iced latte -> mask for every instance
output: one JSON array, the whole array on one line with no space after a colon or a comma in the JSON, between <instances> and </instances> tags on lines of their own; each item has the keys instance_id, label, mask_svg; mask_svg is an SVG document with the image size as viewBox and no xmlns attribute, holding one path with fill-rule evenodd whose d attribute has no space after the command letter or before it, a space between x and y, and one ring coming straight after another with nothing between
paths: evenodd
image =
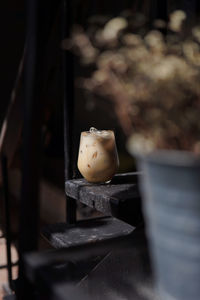
<instances>
[{"instance_id":1,"label":"iced latte","mask_svg":"<svg viewBox=\"0 0 200 300\"><path fill-rule=\"evenodd\" d=\"M86 131L81 133L79 152L78 159L78 168L80 172L83 176L88 182L98 183L102 183L111 180L114 174L116 173L119 163L115 140L114 132L110 130L98 130L94 128L91 128L90 131Z\"/></svg>"}]
</instances>

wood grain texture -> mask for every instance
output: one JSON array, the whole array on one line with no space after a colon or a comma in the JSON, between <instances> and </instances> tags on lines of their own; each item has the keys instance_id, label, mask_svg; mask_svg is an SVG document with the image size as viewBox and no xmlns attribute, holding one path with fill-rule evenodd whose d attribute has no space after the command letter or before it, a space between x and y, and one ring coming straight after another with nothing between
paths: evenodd
<instances>
[{"instance_id":1,"label":"wood grain texture","mask_svg":"<svg viewBox=\"0 0 200 300\"><path fill-rule=\"evenodd\" d=\"M28 259L29 264L28 275L32 272L30 266L35 267L35 261L37 266L37 277L35 277L35 282L41 282L43 287L45 282L45 295L51 294L51 300L93 300L91 299L100 300L159 300L154 289L154 280L152 274L146 238L144 232L144 228L137 228L129 235L125 236L126 242L119 239L114 242L109 241L110 249L108 252L107 241L100 243L94 243L84 247L74 247L66 249L54 250L54 253L46 253L46 256L37 253ZM68 263L72 261L77 268L82 266L83 262L88 262L88 258L101 253L107 250L107 254L77 285L74 275L76 273L70 271ZM55 262L58 266L55 273Z\"/></svg>"},{"instance_id":2,"label":"wood grain texture","mask_svg":"<svg viewBox=\"0 0 200 300\"><path fill-rule=\"evenodd\" d=\"M55 248L60 249L58 248L63 248L86 244L104 240L118 237L123 235L127 235L132 232L136 228L132 226L115 218L109 217L103 217L101 218L91 219L77 222L73 225L69 225L65 223L59 223L48 225L43 228L42 233L43 237L48 240L51 245Z\"/></svg>"},{"instance_id":3,"label":"wood grain texture","mask_svg":"<svg viewBox=\"0 0 200 300\"><path fill-rule=\"evenodd\" d=\"M125 173L123 174L117 174L109 184L95 184L89 183L83 178L79 179L69 180L65 182L65 189L66 195L79 201L84 204L97 210L105 214L110 215L125 221L135 226L141 219L141 200L138 188L137 182L139 173Z\"/></svg>"}]
</instances>

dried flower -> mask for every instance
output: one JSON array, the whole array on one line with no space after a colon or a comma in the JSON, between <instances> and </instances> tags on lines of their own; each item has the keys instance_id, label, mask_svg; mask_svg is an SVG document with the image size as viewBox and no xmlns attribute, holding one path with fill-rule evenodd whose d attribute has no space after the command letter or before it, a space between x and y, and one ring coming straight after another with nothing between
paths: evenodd
<instances>
[{"instance_id":1,"label":"dried flower","mask_svg":"<svg viewBox=\"0 0 200 300\"><path fill-rule=\"evenodd\" d=\"M195 39L199 42L200 42L200 26L197 26L192 29L192 33Z\"/></svg>"},{"instance_id":2,"label":"dried flower","mask_svg":"<svg viewBox=\"0 0 200 300\"><path fill-rule=\"evenodd\" d=\"M139 46L143 44L142 38L138 35L130 33L128 33L124 35L122 39L123 39L124 44L127 46Z\"/></svg>"},{"instance_id":3,"label":"dried flower","mask_svg":"<svg viewBox=\"0 0 200 300\"><path fill-rule=\"evenodd\" d=\"M169 24L159 21L155 22L156 29L148 32L144 26L144 19L139 18L141 27L129 14L127 20L123 17L115 18L109 21L99 29L90 37L82 31L76 32L71 41L73 48L77 50L82 59L94 64L97 68L90 78L85 79L83 86L89 91L106 97L113 101L115 110L125 134L129 137L134 134L130 142L137 151L151 151L156 148L175 149L192 151L200 155L200 124L199 120L200 108L200 27L194 27L189 37L183 34L183 22L187 16L181 11L177 11L171 14ZM156 28L169 28L174 32L164 35Z\"/></svg>"},{"instance_id":4,"label":"dried flower","mask_svg":"<svg viewBox=\"0 0 200 300\"><path fill-rule=\"evenodd\" d=\"M110 19L112 20L108 21L104 27L102 34L102 37L106 40L111 40L117 38L118 32L126 28L128 24L127 20L121 17L117 17L119 18Z\"/></svg>"},{"instance_id":5,"label":"dried flower","mask_svg":"<svg viewBox=\"0 0 200 300\"><path fill-rule=\"evenodd\" d=\"M150 49L150 50L154 51L158 53L163 53L165 50L165 44L163 38L163 36L160 31L156 30L151 30L145 37L145 41L149 47Z\"/></svg>"},{"instance_id":6,"label":"dried flower","mask_svg":"<svg viewBox=\"0 0 200 300\"><path fill-rule=\"evenodd\" d=\"M180 32L182 27L183 22L186 18L187 17L184 11L180 10L178 10L174 11L174 12L170 14L170 18L169 27L170 29L176 32Z\"/></svg>"}]
</instances>

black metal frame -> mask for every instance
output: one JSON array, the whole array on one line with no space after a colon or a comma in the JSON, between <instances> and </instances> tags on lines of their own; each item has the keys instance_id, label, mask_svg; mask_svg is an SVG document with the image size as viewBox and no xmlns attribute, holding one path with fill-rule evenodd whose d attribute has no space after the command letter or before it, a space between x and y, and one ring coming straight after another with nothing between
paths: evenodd
<instances>
[{"instance_id":1,"label":"black metal frame","mask_svg":"<svg viewBox=\"0 0 200 300\"><path fill-rule=\"evenodd\" d=\"M27 32L25 58L24 83L25 83L24 94L24 121L23 142L22 179L20 213L19 258L19 278L16 292L17 298L21 300L34 298L34 294L31 286L26 279L23 258L24 254L38 249L38 243L39 203L39 183L40 175L41 143L41 129L43 113L43 105L41 97L42 85L44 78L45 53L50 27L57 11L56 9L61 1L51 0L52 1L29 0L27 3Z\"/></svg>"},{"instance_id":2,"label":"black metal frame","mask_svg":"<svg viewBox=\"0 0 200 300\"><path fill-rule=\"evenodd\" d=\"M73 178L73 137L74 105L74 75L73 54L68 51L63 51L62 54L63 91L64 113L64 148L65 170L65 181ZM73 13L72 5L72 1L66 0L62 0L62 38L64 39L69 37L71 27L72 23L72 11ZM76 222L76 202L71 197L66 197L66 221L68 224L72 224Z\"/></svg>"},{"instance_id":3,"label":"black metal frame","mask_svg":"<svg viewBox=\"0 0 200 300\"><path fill-rule=\"evenodd\" d=\"M3 183L4 197L5 217L5 228L6 246L7 262L8 280L9 286L12 291L14 289L12 275L12 268L11 249L11 239L10 220L10 204L8 176L7 159L5 155L2 155L1 159L2 175Z\"/></svg>"},{"instance_id":4,"label":"black metal frame","mask_svg":"<svg viewBox=\"0 0 200 300\"><path fill-rule=\"evenodd\" d=\"M86 261L92 257L97 256L102 256L106 257L113 253L114 255L119 254L123 256L124 250L128 249L132 249L133 252L143 249L145 253L145 262L147 265L147 269L150 268L148 257L147 245L143 227L138 227L138 228L125 236L123 236L84 245L75 246L65 249L53 250L37 253L32 253L25 256L26 268L26 272L30 281L35 283L37 285L44 285L45 295L50 299L60 299L57 293L57 288L59 288L59 293L62 299L69 299L66 297L77 299L82 296L84 300L84 290L81 294L80 290L76 296L76 289L79 289L77 285L70 281L60 283L57 279L56 275L52 273L52 269L56 266L62 266L66 264L66 262L73 261L77 263L82 261ZM144 272L142 264L139 271ZM73 290L72 294L70 294L70 286ZM136 262L137 268L139 268L139 266ZM104 256L106 252L108 255ZM87 284L86 289L87 291Z\"/></svg>"}]
</instances>

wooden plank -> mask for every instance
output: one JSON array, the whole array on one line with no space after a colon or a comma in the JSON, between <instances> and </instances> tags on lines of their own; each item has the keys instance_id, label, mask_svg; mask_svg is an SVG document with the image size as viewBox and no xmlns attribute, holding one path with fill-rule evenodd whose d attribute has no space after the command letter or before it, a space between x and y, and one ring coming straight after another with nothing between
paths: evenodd
<instances>
[{"instance_id":1,"label":"wooden plank","mask_svg":"<svg viewBox=\"0 0 200 300\"><path fill-rule=\"evenodd\" d=\"M121 219L125 221L130 221L131 217L136 216L138 221L141 216L140 209L140 196L137 182L139 173L133 173L116 174L110 184L96 184L88 183L84 178L71 180L65 182L65 191L67 195L101 212Z\"/></svg>"},{"instance_id":2,"label":"wooden plank","mask_svg":"<svg viewBox=\"0 0 200 300\"><path fill-rule=\"evenodd\" d=\"M65 249L55 250L50 252L30 254L26 257L26 272L31 282L43 288L44 295L51 295L51 300L74 300L93 300L109 300L113 299L118 300L154 300L158 299L154 291L154 285L149 258L145 234L143 228L138 228L128 235L123 237L98 243L93 243L85 245L72 247ZM71 260L76 266L81 268L83 262L87 262L92 257L103 254L108 253L86 277L78 284L67 264Z\"/></svg>"},{"instance_id":3,"label":"wooden plank","mask_svg":"<svg viewBox=\"0 0 200 300\"><path fill-rule=\"evenodd\" d=\"M42 234L45 239L55 248L60 249L58 248L63 248L75 246L79 246L85 244L100 241L117 237L124 235L128 235L136 228L132 226L114 218L108 217L103 217L101 218L91 219L77 222L73 225L69 225L65 223L52 224L45 226L42 230Z\"/></svg>"},{"instance_id":4,"label":"wooden plank","mask_svg":"<svg viewBox=\"0 0 200 300\"><path fill-rule=\"evenodd\" d=\"M109 238L102 241L92 242L88 243L88 242L82 244L76 245L72 245L66 248L62 248L38 252L33 252L24 256L24 260L26 265L26 273L27 277L33 284L36 279L38 270L43 267L48 266L53 266L57 264L61 264L70 261L84 261L90 259L91 257L104 255L109 252L113 249L117 249L120 251L125 247L129 246L133 242L133 237L137 231L137 229L133 229L130 234L121 235Z\"/></svg>"},{"instance_id":5,"label":"wooden plank","mask_svg":"<svg viewBox=\"0 0 200 300\"><path fill-rule=\"evenodd\" d=\"M113 251L89 274L87 278L81 282L79 286L80 290L80 293L85 295L86 299L105 300L115 299L116 300L154 300L158 300L153 289L153 281L150 268L150 263L145 241L141 243L136 244L136 247L128 247L120 253Z\"/></svg>"},{"instance_id":6,"label":"wooden plank","mask_svg":"<svg viewBox=\"0 0 200 300\"><path fill-rule=\"evenodd\" d=\"M109 300L113 299L118 300L159 300L154 290L154 284L150 264L146 241L144 234L142 231L140 235L136 235L135 240L133 234L133 241L126 245L122 251L111 251L88 276L83 279L77 287L73 283L67 282L58 284L54 286L53 293L53 299L60 300L79 300L77 299L86 300Z\"/></svg>"}]
</instances>

